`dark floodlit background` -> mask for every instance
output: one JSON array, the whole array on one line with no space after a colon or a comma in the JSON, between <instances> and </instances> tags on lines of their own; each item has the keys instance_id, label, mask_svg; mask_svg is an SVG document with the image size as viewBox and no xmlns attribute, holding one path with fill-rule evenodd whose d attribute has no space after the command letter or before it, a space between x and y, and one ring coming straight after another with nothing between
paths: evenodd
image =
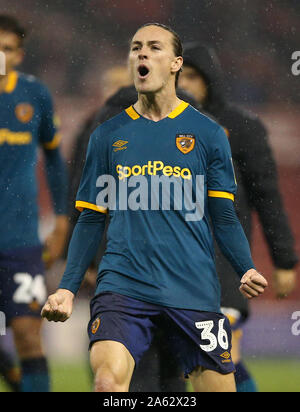
<instances>
[{"instance_id":1,"label":"dark floodlit background","mask_svg":"<svg viewBox=\"0 0 300 412\"><path fill-rule=\"evenodd\" d=\"M228 94L232 100L260 115L269 131L270 139L278 164L281 189L300 253L300 76L293 76L291 69L293 52L300 49L300 0L213 0L92 0L88 1L60 0L43 1L27 0L0 0L0 12L14 15L19 18L28 29L27 54L21 70L37 75L50 87L61 122L61 126L64 137L63 150L67 160L71 158L74 139L85 118L94 110L102 105L109 92L106 74L109 67L126 62L129 40L139 26L147 22L158 21L172 26L182 37L183 42L198 40L211 45L216 49L226 76ZM297 290L285 301L276 301L271 286L264 297L252 303L252 317L247 326L244 335L244 353L262 389L275 391L290 390L300 391L299 357L300 353L300 336L294 336L291 331L294 322L291 318L293 313L300 310L300 289L298 281ZM86 348L86 324L88 317L88 302L84 296L77 301L73 319L64 325L46 326L46 344L53 362L54 390L89 390L89 375L85 372ZM273 269L257 218L253 246L256 265L269 279ZM41 226L43 235L51 227L52 215L44 183L41 177ZM56 272L48 275L50 289L57 285L53 278L59 277L63 268L57 267Z\"/></svg>"}]
</instances>

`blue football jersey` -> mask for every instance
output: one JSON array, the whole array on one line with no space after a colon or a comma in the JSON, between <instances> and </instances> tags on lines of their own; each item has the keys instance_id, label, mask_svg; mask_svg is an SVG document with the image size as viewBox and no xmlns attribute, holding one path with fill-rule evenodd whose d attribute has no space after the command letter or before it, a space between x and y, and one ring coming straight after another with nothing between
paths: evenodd
<instances>
[{"instance_id":1,"label":"blue football jersey","mask_svg":"<svg viewBox=\"0 0 300 412\"><path fill-rule=\"evenodd\" d=\"M220 288L215 266L213 240L210 228L208 209L208 196L228 198L234 200L236 185L229 142L222 127L183 101L168 117L158 122L151 121L138 114L132 107L97 128L90 139L86 162L75 206L80 210L86 208L109 214L110 223L107 235L107 248L99 268L96 293L115 292L144 301L169 307L214 312L220 312Z\"/></svg>"},{"instance_id":2,"label":"blue football jersey","mask_svg":"<svg viewBox=\"0 0 300 412\"><path fill-rule=\"evenodd\" d=\"M59 144L60 137L54 124L54 118L52 100L47 88L31 76L14 71L9 74L7 86L3 93L0 93L0 162L1 166L0 175L0 225L1 229L0 244L0 251L18 248L38 246L40 242L38 234L37 177L36 179L37 150L40 145L48 150L55 149Z\"/></svg>"}]
</instances>

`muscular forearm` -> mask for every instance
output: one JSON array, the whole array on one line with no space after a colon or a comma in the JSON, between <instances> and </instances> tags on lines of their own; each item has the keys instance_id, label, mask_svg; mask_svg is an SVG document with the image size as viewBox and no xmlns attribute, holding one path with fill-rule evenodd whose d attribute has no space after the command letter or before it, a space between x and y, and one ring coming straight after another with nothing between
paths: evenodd
<instances>
[{"instance_id":1,"label":"muscular forearm","mask_svg":"<svg viewBox=\"0 0 300 412\"><path fill-rule=\"evenodd\" d=\"M214 234L220 248L225 257L229 260L236 272L241 277L249 270L255 267L252 258L249 244L241 225L237 217L232 201L228 199L210 198L209 201L209 209L213 227Z\"/></svg>"},{"instance_id":2,"label":"muscular forearm","mask_svg":"<svg viewBox=\"0 0 300 412\"><path fill-rule=\"evenodd\" d=\"M85 274L89 266L97 251L102 238L105 226L105 215L98 212L94 212L89 210L84 210L81 214L75 227L69 247L67 262L67 266L61 282L59 286L60 289L67 289L76 295L79 289Z\"/></svg>"}]
</instances>

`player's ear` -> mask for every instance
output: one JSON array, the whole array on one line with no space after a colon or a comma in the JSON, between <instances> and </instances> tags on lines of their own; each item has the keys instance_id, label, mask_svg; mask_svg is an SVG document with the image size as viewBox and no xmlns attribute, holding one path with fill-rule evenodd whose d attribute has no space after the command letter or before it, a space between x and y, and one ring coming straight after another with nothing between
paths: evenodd
<instances>
[{"instance_id":1,"label":"player's ear","mask_svg":"<svg viewBox=\"0 0 300 412\"><path fill-rule=\"evenodd\" d=\"M177 56L179 57L176 57L173 61L171 65L171 72L174 73L178 72L182 67L183 65L183 58L181 56Z\"/></svg>"}]
</instances>

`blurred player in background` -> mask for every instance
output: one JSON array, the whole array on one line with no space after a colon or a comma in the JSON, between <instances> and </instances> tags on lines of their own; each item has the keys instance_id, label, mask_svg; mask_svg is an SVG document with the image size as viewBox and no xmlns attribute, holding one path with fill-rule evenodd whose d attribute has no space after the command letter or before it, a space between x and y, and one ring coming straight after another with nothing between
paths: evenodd
<instances>
[{"instance_id":1,"label":"blurred player in background","mask_svg":"<svg viewBox=\"0 0 300 412\"><path fill-rule=\"evenodd\" d=\"M107 101L111 97L117 93L121 88L126 87L132 85L132 79L130 78L130 74L127 66L125 65L117 64L111 67L104 71L102 75L100 80L101 86L101 94L103 101Z\"/></svg>"},{"instance_id":2,"label":"blurred player in background","mask_svg":"<svg viewBox=\"0 0 300 412\"><path fill-rule=\"evenodd\" d=\"M247 240L236 217L232 203L236 186L229 144L222 128L176 96L176 85L182 65L182 47L178 35L166 26L151 24L141 27L132 39L129 62L138 96L138 102L98 128L90 139L86 163L76 203L81 212L70 243L67 267L58 291L48 298L41 315L51 321L65 321L71 316L74 298L80 287L84 275L99 246L105 227L105 214L109 212L105 203L99 202L96 182L100 176L109 175L120 185L121 175L120 162L144 174L147 182L152 180L151 159L162 159L168 166L163 173L178 175L180 168L182 180L187 167L193 168L193 174L204 173L208 177L204 191L205 205L202 217L196 222L188 222L183 215L187 209L163 212L161 203L158 210L109 210L110 218L107 249L99 269L96 295L91 304L91 320L89 326L91 364L95 374L95 390L99 392L128 391L134 367L150 345L157 318L161 317L168 331L169 347L180 362L185 375L190 377L195 391L222 392L235 392L234 367L231 358L231 333L228 319L220 313L219 288L215 268L207 214L209 209L216 236L223 251L241 277L240 291L249 298L256 297L263 293L268 283L254 268Z\"/></svg>"},{"instance_id":3,"label":"blurred player in background","mask_svg":"<svg viewBox=\"0 0 300 412\"><path fill-rule=\"evenodd\" d=\"M46 299L46 290L44 276L44 265L42 261L43 248L38 235L38 212L36 168L37 164L38 148L42 146L45 157L48 184L51 192L56 217L54 230L45 241L44 254L48 268L60 257L64 249L68 227L68 220L66 213L67 176L64 162L59 150L60 136L55 126L52 100L47 88L34 77L16 71L16 67L20 65L24 57L24 48L25 30L15 18L0 14L0 50L4 52L6 57L6 75L0 77L0 197L0 226L1 230L0 245L0 310L5 313L8 325L12 328L17 353L20 361L21 377L20 390L24 392L47 392L50 387L48 366L41 340L41 328L40 309Z\"/></svg>"},{"instance_id":4,"label":"blurred player in background","mask_svg":"<svg viewBox=\"0 0 300 412\"><path fill-rule=\"evenodd\" d=\"M294 268L298 260L295 251L293 237L284 208L279 190L276 166L265 128L259 119L246 111L227 102L223 74L218 60L214 50L205 47L196 42L185 47L184 60L184 69L179 80L179 86L193 95L199 104L207 113L212 114L218 123L225 127L229 138L238 184L236 203L237 213L242 224L248 239L251 243L251 214L253 210L257 211L271 254L275 268L273 279L274 288L278 297L285 297L294 289L296 282L296 275ZM249 314L249 307L248 302L237 290L238 281L231 267L218 249L217 254L217 271L220 277L222 292L222 303L223 311L231 320L233 332L233 345L232 354L236 367L236 379L238 392L253 392L257 390L256 385L242 361L240 345L242 336L241 329Z\"/></svg>"}]
</instances>

